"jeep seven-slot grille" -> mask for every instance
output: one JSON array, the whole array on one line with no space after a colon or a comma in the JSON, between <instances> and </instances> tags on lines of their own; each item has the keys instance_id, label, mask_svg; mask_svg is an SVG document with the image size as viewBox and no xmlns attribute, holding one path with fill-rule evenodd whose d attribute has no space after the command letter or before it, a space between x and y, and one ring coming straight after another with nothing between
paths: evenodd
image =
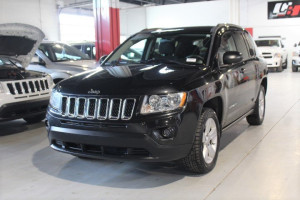
<instances>
[{"instance_id":1,"label":"jeep seven-slot grille","mask_svg":"<svg viewBox=\"0 0 300 200\"><path fill-rule=\"evenodd\" d=\"M84 119L84 118L88 119L109 120L120 120L118 119L126 120L130 120L132 117L135 105L136 99L132 98L120 99L122 98L110 98L112 99L104 98L91 98L75 97L71 97L63 96L62 99L61 110L64 117Z\"/></svg>"},{"instance_id":2,"label":"jeep seven-slot grille","mask_svg":"<svg viewBox=\"0 0 300 200\"><path fill-rule=\"evenodd\" d=\"M42 79L38 80L24 80L8 82L7 85L7 87L9 91L12 95L29 94L38 93L36 92L41 92L49 90L49 87L47 79Z\"/></svg>"}]
</instances>

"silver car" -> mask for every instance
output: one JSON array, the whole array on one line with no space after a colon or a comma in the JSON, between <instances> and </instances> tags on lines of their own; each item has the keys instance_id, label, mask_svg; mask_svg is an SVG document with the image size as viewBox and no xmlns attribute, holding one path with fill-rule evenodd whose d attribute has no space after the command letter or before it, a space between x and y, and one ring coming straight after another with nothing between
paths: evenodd
<instances>
[{"instance_id":1,"label":"silver car","mask_svg":"<svg viewBox=\"0 0 300 200\"><path fill-rule=\"evenodd\" d=\"M40 45L36 53L27 69L34 71L44 72L50 75L55 83L57 83L62 80L78 73L89 70L94 69L100 65L94 60L90 60L89 57L75 48L66 44L59 42L44 41Z\"/></svg>"}]
</instances>

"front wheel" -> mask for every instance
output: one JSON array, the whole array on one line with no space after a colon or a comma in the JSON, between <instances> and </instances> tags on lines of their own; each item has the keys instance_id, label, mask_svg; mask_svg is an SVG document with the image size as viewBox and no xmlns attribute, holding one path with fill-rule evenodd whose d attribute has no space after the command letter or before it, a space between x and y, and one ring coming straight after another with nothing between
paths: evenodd
<instances>
[{"instance_id":1,"label":"front wheel","mask_svg":"<svg viewBox=\"0 0 300 200\"><path fill-rule=\"evenodd\" d=\"M189 153L186 157L178 161L179 165L186 170L197 173L207 173L213 169L216 163L218 155L220 139L220 127L218 119L215 111L209 108L204 108L202 113L198 121L198 123L192 148Z\"/></svg>"},{"instance_id":2,"label":"front wheel","mask_svg":"<svg viewBox=\"0 0 300 200\"><path fill-rule=\"evenodd\" d=\"M254 113L250 115L246 118L249 124L252 125L261 125L264 119L265 113L265 88L262 86L260 86L260 89L256 102L255 101Z\"/></svg>"},{"instance_id":3,"label":"front wheel","mask_svg":"<svg viewBox=\"0 0 300 200\"><path fill-rule=\"evenodd\" d=\"M45 114L38 114L40 115L36 115L31 117L27 117L23 118L26 122L30 124L35 123L37 123L45 119Z\"/></svg>"},{"instance_id":4,"label":"front wheel","mask_svg":"<svg viewBox=\"0 0 300 200\"><path fill-rule=\"evenodd\" d=\"M295 72L297 72L298 71L298 67L294 65L292 67L292 71Z\"/></svg>"}]
</instances>

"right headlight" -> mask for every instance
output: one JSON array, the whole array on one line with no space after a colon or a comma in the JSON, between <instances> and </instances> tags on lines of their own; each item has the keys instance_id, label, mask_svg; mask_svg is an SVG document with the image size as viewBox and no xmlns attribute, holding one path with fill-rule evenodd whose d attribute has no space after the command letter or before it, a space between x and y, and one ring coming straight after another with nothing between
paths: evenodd
<instances>
[{"instance_id":1,"label":"right headlight","mask_svg":"<svg viewBox=\"0 0 300 200\"><path fill-rule=\"evenodd\" d=\"M275 52L274 57L279 58L281 58L281 54L280 53L276 53Z\"/></svg>"},{"instance_id":2,"label":"right headlight","mask_svg":"<svg viewBox=\"0 0 300 200\"><path fill-rule=\"evenodd\" d=\"M61 107L62 95L54 89L53 88L51 95L49 105L50 103L50 105L55 111L60 112L61 112Z\"/></svg>"},{"instance_id":3,"label":"right headlight","mask_svg":"<svg viewBox=\"0 0 300 200\"><path fill-rule=\"evenodd\" d=\"M178 108L180 108L184 106L186 101L186 93L184 92L179 92L181 93L176 93L164 95L157 95L145 96L141 110L141 114L147 114L161 112L174 110Z\"/></svg>"}]
</instances>

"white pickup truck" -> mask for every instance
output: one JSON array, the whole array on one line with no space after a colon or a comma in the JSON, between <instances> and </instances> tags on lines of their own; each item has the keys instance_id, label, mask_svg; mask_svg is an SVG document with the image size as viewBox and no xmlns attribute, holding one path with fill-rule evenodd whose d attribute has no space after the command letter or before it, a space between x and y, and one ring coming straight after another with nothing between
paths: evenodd
<instances>
[{"instance_id":1,"label":"white pickup truck","mask_svg":"<svg viewBox=\"0 0 300 200\"><path fill-rule=\"evenodd\" d=\"M255 42L262 55L266 61L267 63L268 68L274 68L278 71L281 72L282 70L287 68L287 63L288 59L287 52L282 42L283 38L280 36L260 36L259 38L255 40Z\"/></svg>"}]
</instances>

